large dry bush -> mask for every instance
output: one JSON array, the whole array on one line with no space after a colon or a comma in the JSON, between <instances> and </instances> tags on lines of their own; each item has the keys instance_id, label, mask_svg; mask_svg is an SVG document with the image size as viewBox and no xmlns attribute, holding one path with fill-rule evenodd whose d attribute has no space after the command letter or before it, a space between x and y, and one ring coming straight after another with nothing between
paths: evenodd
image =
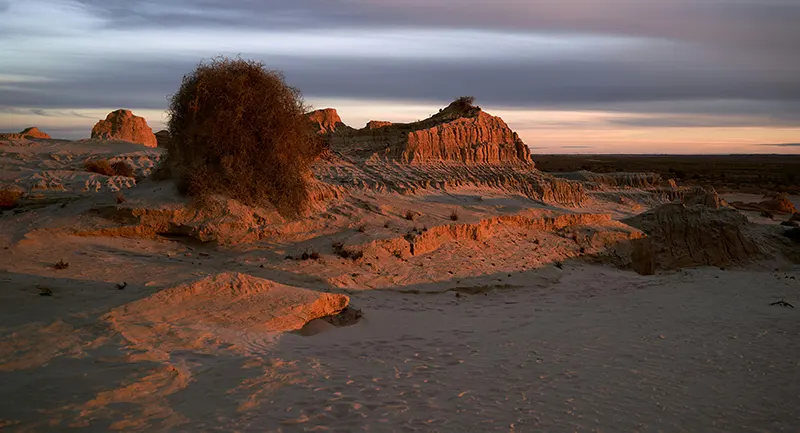
<instances>
[{"instance_id":1,"label":"large dry bush","mask_svg":"<svg viewBox=\"0 0 800 433\"><path fill-rule=\"evenodd\" d=\"M310 163L322 152L322 142L311 128L305 114L306 107L299 91L286 85L280 72L267 70L262 63L237 59L218 58L206 63L201 63L196 70L184 77L180 89L170 100L168 129L171 139L168 143L166 163L172 176L176 177L183 193L200 197L216 193L253 205L272 203L284 214L294 214L303 210L309 202Z\"/></svg>"}]
</instances>

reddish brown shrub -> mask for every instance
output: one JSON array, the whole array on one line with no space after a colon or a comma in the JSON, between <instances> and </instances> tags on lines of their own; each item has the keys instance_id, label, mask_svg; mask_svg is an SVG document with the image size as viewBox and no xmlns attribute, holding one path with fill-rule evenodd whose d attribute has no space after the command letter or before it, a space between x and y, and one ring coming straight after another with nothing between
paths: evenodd
<instances>
[{"instance_id":1,"label":"reddish brown shrub","mask_svg":"<svg viewBox=\"0 0 800 433\"><path fill-rule=\"evenodd\" d=\"M22 196L21 192L15 190L5 189L0 189L0 210L7 210L15 208L17 206L18 202Z\"/></svg>"},{"instance_id":2,"label":"reddish brown shrub","mask_svg":"<svg viewBox=\"0 0 800 433\"><path fill-rule=\"evenodd\" d=\"M308 185L311 178L309 165L323 150L321 139L313 132L305 116L306 109L299 91L286 85L280 72L267 70L262 63L237 59L217 58L208 63L201 63L196 70L184 77L180 89L170 100L168 130L171 138L167 144L167 163L181 190L189 195L198 196L218 193L252 205L272 203L284 214L295 214L306 208L309 200Z\"/></svg>"},{"instance_id":3,"label":"reddish brown shrub","mask_svg":"<svg viewBox=\"0 0 800 433\"><path fill-rule=\"evenodd\" d=\"M111 165L112 169L117 176L135 177L135 171L130 165L123 161L117 161Z\"/></svg>"},{"instance_id":4,"label":"reddish brown shrub","mask_svg":"<svg viewBox=\"0 0 800 433\"><path fill-rule=\"evenodd\" d=\"M107 176L114 176L115 172L111 165L107 160L103 159L99 159L95 160L88 160L84 162L84 169L89 172L100 174Z\"/></svg>"}]
</instances>

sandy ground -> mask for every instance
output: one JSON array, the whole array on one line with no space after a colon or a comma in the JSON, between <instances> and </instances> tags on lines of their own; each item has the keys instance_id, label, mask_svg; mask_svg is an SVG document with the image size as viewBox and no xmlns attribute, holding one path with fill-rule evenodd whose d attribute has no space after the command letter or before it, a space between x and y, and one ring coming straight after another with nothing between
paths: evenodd
<instances>
[{"instance_id":1,"label":"sandy ground","mask_svg":"<svg viewBox=\"0 0 800 433\"><path fill-rule=\"evenodd\" d=\"M122 429L166 431L535 431L796 431L800 425L797 339L800 331L796 310L767 305L781 298L800 305L800 271L796 268L777 271L698 269L651 277L595 266L568 264L563 270L549 269L529 273L525 279L556 281L551 284L496 289L477 294L435 293L410 294L384 290L353 293L352 302L367 313L365 321L309 337L286 334L275 340L252 340L247 354L231 352L175 351L167 363L138 360L110 333L100 342L103 326L82 314L71 313L43 327L18 327L28 347L46 338L50 352L39 368L3 364L0 418L19 431L59 431L69 425L89 430ZM31 297L15 308L4 298L3 317L12 309L55 309L63 299ZM131 298L127 292L110 291L116 297Z\"/></svg>"},{"instance_id":2,"label":"sandy ground","mask_svg":"<svg viewBox=\"0 0 800 433\"><path fill-rule=\"evenodd\" d=\"M161 237L79 236L64 227L96 229L90 210L113 203L113 188L85 191L77 186L68 203L34 207L0 215L0 429L13 432L52 431L369 431L518 432L539 431L800 432L800 315L800 266L776 258L730 268L702 267L644 276L590 260L637 235L637 231L616 221L644 210L643 203L593 201L578 209L546 205L497 189L466 186L412 195L360 191L270 240L238 246L214 246ZM82 158L97 155L136 155L137 171L149 168L156 156L124 146L100 151L83 142L60 150L71 155L58 179L83 179ZM49 168L52 151L21 159L7 148L0 159L6 179L21 169L26 180ZM294 332L312 317L320 317L344 299L365 314L355 325L337 328L318 318ZM593 218L558 229L525 225L525 218L605 212L615 219ZM495 216L522 219L491 226L486 236L475 238L447 230L451 210L459 210L459 224L483 224ZM422 234L424 252L415 254L385 248L412 232ZM355 260L338 257L330 246L336 242L364 250L365 257ZM134 203L161 187L143 183L125 193ZM319 251L320 260L286 260L305 251ZM413 222L403 218L409 208L421 213ZM784 299L798 309L769 305ZM60 259L70 264L65 270L52 268Z\"/></svg>"}]
</instances>

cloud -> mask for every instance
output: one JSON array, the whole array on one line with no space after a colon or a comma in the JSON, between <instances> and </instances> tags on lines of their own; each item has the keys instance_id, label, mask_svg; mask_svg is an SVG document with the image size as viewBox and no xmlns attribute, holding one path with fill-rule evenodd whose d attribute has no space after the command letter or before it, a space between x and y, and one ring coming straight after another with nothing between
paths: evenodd
<instances>
[{"instance_id":1,"label":"cloud","mask_svg":"<svg viewBox=\"0 0 800 433\"><path fill-rule=\"evenodd\" d=\"M223 54L264 60L268 67L284 70L288 81L312 100L380 100L407 105L442 105L458 95L474 94L482 106L524 110L593 111L613 114L594 124L595 128L787 128L800 119L800 58L796 54L796 41L800 39L800 2L789 0L643 0L639 1L593 0L590 8L586 2L542 0L481 2L474 0L325 0L175 0L168 2L152 0L0 0L0 65L0 103L7 108L61 110L125 107L157 111L166 108L166 97L177 89L183 74L190 71L200 59ZM581 128L586 120L519 120L532 128ZM763 137L762 142L795 138Z\"/></svg>"},{"instance_id":2,"label":"cloud","mask_svg":"<svg viewBox=\"0 0 800 433\"><path fill-rule=\"evenodd\" d=\"M760 146L777 147L800 147L800 143L779 143L775 144L763 144Z\"/></svg>"}]
</instances>

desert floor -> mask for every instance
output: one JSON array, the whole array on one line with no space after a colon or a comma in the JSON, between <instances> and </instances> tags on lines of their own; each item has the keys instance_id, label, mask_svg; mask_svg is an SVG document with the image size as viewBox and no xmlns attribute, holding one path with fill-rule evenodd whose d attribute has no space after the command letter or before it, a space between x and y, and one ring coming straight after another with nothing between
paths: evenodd
<instances>
[{"instance_id":1,"label":"desert floor","mask_svg":"<svg viewBox=\"0 0 800 433\"><path fill-rule=\"evenodd\" d=\"M537 212L606 212L616 220L644 211L643 206L593 201L581 209L560 209L492 189L466 188L409 195L355 192L351 196L371 212L345 204L270 241L238 246L214 246L163 237L101 235L95 220L84 219L89 209L112 204L119 180L89 174L76 169L92 147L78 143L55 159L45 151L6 151L2 157L4 177L64 186L44 193L48 204L0 215L0 429L13 432L54 431L370 431L526 432L533 431L798 432L800 423L800 266L780 259L763 259L733 267L701 267L642 275L581 257L570 239L550 232L503 228L484 242L453 239L426 253L412 256L368 255L356 261L339 257L329 247L337 241L363 245L403 236L408 230L448 224L447 213L457 207L462 221L476 222L492 216ZM345 295L364 317L351 326L337 327L317 318L296 331L283 332L259 326L258 290L226 294L237 315L198 303L196 297L216 294L184 283L219 274L247 275L285 287L308 289L298 296ZM139 169L152 167L156 153L113 148L107 155L125 155ZM147 181L125 193L133 204L162 187ZM286 260L286 256L313 250L321 252L320 260ZM755 224L779 224L753 213L745 213ZM401 212L412 207L423 215L407 222ZM612 221L602 227L623 234L623 225ZM52 268L60 259L70 264L65 270ZM797 309L769 305L781 299ZM215 320L203 315L212 308Z\"/></svg>"}]
</instances>

